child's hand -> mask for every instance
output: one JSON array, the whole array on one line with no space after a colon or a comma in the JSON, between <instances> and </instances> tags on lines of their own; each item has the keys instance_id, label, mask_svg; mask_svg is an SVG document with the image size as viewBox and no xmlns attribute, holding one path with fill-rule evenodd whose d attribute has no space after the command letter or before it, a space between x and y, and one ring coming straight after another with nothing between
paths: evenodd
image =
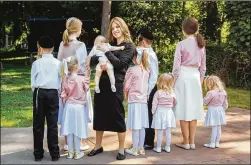
<instances>
[{"instance_id":1,"label":"child's hand","mask_svg":"<svg viewBox=\"0 0 251 165\"><path fill-rule=\"evenodd\" d=\"M86 67L85 74L85 76L90 77L90 72L91 74L90 67Z\"/></svg>"},{"instance_id":2,"label":"child's hand","mask_svg":"<svg viewBox=\"0 0 251 165\"><path fill-rule=\"evenodd\" d=\"M121 46L121 50L124 50L125 48L125 46Z\"/></svg>"}]
</instances>

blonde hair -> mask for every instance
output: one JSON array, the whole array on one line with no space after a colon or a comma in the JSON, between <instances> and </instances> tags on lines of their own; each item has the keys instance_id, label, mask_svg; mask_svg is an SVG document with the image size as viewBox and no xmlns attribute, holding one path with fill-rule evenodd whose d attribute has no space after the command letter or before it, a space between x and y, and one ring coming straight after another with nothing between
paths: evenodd
<instances>
[{"instance_id":1,"label":"blonde hair","mask_svg":"<svg viewBox=\"0 0 251 165\"><path fill-rule=\"evenodd\" d=\"M95 38L94 43L97 41L100 41L102 43L109 43L109 42L104 36L100 35L99 35Z\"/></svg>"},{"instance_id":2,"label":"blonde hair","mask_svg":"<svg viewBox=\"0 0 251 165\"><path fill-rule=\"evenodd\" d=\"M70 18L66 21L66 29L63 34L63 40L64 46L67 46L68 45L70 41L69 39L69 35L76 33L80 31L81 31L82 27L82 23L81 20L77 19L79 18L72 17Z\"/></svg>"},{"instance_id":3,"label":"blonde hair","mask_svg":"<svg viewBox=\"0 0 251 165\"><path fill-rule=\"evenodd\" d=\"M148 56L149 56L147 52L144 50L143 51L142 60L142 64L145 70L148 70Z\"/></svg>"},{"instance_id":4,"label":"blonde hair","mask_svg":"<svg viewBox=\"0 0 251 165\"><path fill-rule=\"evenodd\" d=\"M165 73L163 74L158 78L157 83L157 89L159 90L163 90L169 93L170 95L173 91L173 85L174 79L172 75L172 74Z\"/></svg>"},{"instance_id":5,"label":"blonde hair","mask_svg":"<svg viewBox=\"0 0 251 165\"><path fill-rule=\"evenodd\" d=\"M119 17L114 17L110 22L108 30L108 37L109 41L113 41L117 40L113 37L112 32L112 24L114 23L118 24L120 28L122 33L124 36L124 40L127 41L133 42L131 38L131 35L129 29L127 25L123 19Z\"/></svg>"},{"instance_id":6,"label":"blonde hair","mask_svg":"<svg viewBox=\"0 0 251 165\"><path fill-rule=\"evenodd\" d=\"M77 69L78 67L78 60L76 56L71 56L67 58L70 58L70 60L71 61L67 62L67 67L69 72L71 73ZM65 72L64 71L65 67L63 64L61 67L61 73L62 81L64 81L65 77Z\"/></svg>"},{"instance_id":7,"label":"blonde hair","mask_svg":"<svg viewBox=\"0 0 251 165\"><path fill-rule=\"evenodd\" d=\"M225 90L224 89L224 84L219 77L215 75L212 75L207 78L205 78L204 82L204 86L206 90L206 91L215 89L216 88L220 90L221 91Z\"/></svg>"}]
</instances>

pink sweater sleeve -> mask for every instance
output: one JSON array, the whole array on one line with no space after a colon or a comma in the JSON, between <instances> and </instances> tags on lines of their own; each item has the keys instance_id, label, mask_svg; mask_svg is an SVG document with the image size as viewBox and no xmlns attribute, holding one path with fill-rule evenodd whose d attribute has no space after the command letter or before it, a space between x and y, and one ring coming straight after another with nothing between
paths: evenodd
<instances>
[{"instance_id":1,"label":"pink sweater sleeve","mask_svg":"<svg viewBox=\"0 0 251 165\"><path fill-rule=\"evenodd\" d=\"M86 93L89 89L90 85L90 78L85 76L84 77L82 82L83 84L83 88Z\"/></svg>"},{"instance_id":2,"label":"pink sweater sleeve","mask_svg":"<svg viewBox=\"0 0 251 165\"><path fill-rule=\"evenodd\" d=\"M204 77L206 70L206 51L204 47L202 51L203 51L203 52L201 60L201 64L199 69L200 71L200 77Z\"/></svg>"},{"instance_id":3,"label":"pink sweater sleeve","mask_svg":"<svg viewBox=\"0 0 251 165\"><path fill-rule=\"evenodd\" d=\"M133 77L133 72L131 68L129 68L126 73L124 83L124 87L123 91L126 92L128 92L131 86L132 86L133 79L134 75Z\"/></svg>"},{"instance_id":4,"label":"pink sweater sleeve","mask_svg":"<svg viewBox=\"0 0 251 165\"><path fill-rule=\"evenodd\" d=\"M176 96L173 92L172 97L173 95L173 105L174 107L177 103Z\"/></svg>"},{"instance_id":5,"label":"pink sweater sleeve","mask_svg":"<svg viewBox=\"0 0 251 165\"><path fill-rule=\"evenodd\" d=\"M182 53L181 55L182 46L181 43L178 43L176 47L174 59L173 66L172 74L173 74L175 78L177 78L179 74L180 70L181 62Z\"/></svg>"},{"instance_id":6,"label":"pink sweater sleeve","mask_svg":"<svg viewBox=\"0 0 251 165\"><path fill-rule=\"evenodd\" d=\"M154 114L156 112L158 104L158 90L154 95L152 105L152 114Z\"/></svg>"},{"instance_id":7,"label":"pink sweater sleeve","mask_svg":"<svg viewBox=\"0 0 251 165\"><path fill-rule=\"evenodd\" d=\"M66 98L67 96L66 85L65 81L62 85L61 89L61 93L60 97L62 98Z\"/></svg>"},{"instance_id":8,"label":"pink sweater sleeve","mask_svg":"<svg viewBox=\"0 0 251 165\"><path fill-rule=\"evenodd\" d=\"M228 107L228 106L227 93L224 101L223 103L223 107L225 111ZM225 91L225 93L226 93L226 92Z\"/></svg>"},{"instance_id":9,"label":"pink sweater sleeve","mask_svg":"<svg viewBox=\"0 0 251 165\"><path fill-rule=\"evenodd\" d=\"M204 104L204 105L208 105L211 101L213 98L213 96L211 92L207 92L207 94L204 98L203 100Z\"/></svg>"}]
</instances>

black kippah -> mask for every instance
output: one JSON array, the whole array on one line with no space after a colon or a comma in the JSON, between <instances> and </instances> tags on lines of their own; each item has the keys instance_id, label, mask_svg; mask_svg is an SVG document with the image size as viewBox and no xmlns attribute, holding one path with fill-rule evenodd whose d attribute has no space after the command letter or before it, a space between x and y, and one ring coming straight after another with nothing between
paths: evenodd
<instances>
[{"instance_id":1,"label":"black kippah","mask_svg":"<svg viewBox=\"0 0 251 165\"><path fill-rule=\"evenodd\" d=\"M38 41L39 46L43 48L53 48L54 46L54 42L52 38L48 36L45 36L41 37Z\"/></svg>"},{"instance_id":2,"label":"black kippah","mask_svg":"<svg viewBox=\"0 0 251 165\"><path fill-rule=\"evenodd\" d=\"M139 34L144 38L145 38L152 41L153 40L153 36L152 33L147 30L143 29L142 29Z\"/></svg>"}]
</instances>

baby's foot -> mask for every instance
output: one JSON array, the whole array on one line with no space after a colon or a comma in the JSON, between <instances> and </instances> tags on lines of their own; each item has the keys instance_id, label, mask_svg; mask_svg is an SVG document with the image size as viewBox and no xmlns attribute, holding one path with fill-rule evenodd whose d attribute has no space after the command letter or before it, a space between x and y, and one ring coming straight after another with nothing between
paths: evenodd
<instances>
[{"instance_id":1,"label":"baby's foot","mask_svg":"<svg viewBox=\"0 0 251 165\"><path fill-rule=\"evenodd\" d=\"M100 88L99 87L95 87L95 91L96 93L100 93Z\"/></svg>"},{"instance_id":2,"label":"baby's foot","mask_svg":"<svg viewBox=\"0 0 251 165\"><path fill-rule=\"evenodd\" d=\"M121 50L124 50L125 48L125 46L121 46Z\"/></svg>"},{"instance_id":3,"label":"baby's foot","mask_svg":"<svg viewBox=\"0 0 251 165\"><path fill-rule=\"evenodd\" d=\"M115 85L111 85L111 88L112 92L116 92L116 89Z\"/></svg>"}]
</instances>

